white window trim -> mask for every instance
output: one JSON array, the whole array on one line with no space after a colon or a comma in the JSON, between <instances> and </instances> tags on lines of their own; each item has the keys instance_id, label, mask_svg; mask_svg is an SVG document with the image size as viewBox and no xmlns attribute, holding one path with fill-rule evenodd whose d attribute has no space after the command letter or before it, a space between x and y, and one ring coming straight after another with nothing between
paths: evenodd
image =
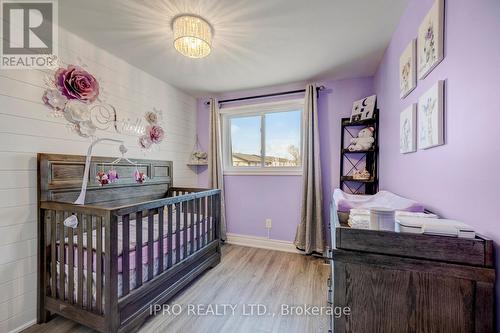
<instances>
[{"instance_id":1,"label":"white window trim","mask_svg":"<svg viewBox=\"0 0 500 333\"><path fill-rule=\"evenodd\" d=\"M297 167L233 167L231 164L231 132L229 126L229 120L235 116L239 117L247 115L250 116L255 116L278 112L285 112L295 108L304 109L304 98L277 102L263 103L234 107L220 109L222 128L222 138L223 170L223 175L273 175L277 176L281 175L286 176L303 174L303 166ZM265 123L262 118L261 130L263 134L261 136L261 149L265 152ZM303 149L302 144L303 144L304 122L304 112L302 112L300 150L302 156Z\"/></svg>"}]
</instances>

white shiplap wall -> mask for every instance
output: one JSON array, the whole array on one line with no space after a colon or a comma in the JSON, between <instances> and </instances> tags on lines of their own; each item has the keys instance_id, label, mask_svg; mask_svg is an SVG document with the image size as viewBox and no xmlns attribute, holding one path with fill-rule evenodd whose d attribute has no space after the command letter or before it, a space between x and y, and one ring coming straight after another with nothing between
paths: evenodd
<instances>
[{"instance_id":1,"label":"white shiplap wall","mask_svg":"<svg viewBox=\"0 0 500 333\"><path fill-rule=\"evenodd\" d=\"M50 110L40 101L44 90L44 70L0 70L0 332L17 331L32 324L36 318L36 222L36 153L42 152L84 155L90 141L71 132L63 119L50 117ZM108 96L107 101L115 106L120 114L135 119L155 107L163 110L166 140L151 152L145 153L138 148L136 137L116 134L111 131L97 135L123 139L129 149L128 157L172 160L174 164L174 184L192 186L197 184L196 175L186 164L193 146L196 128L196 99L146 73L69 32L59 29L59 56L66 63L78 63L79 59L87 65L87 69L97 77ZM95 147L94 154L104 156L119 156L117 144L103 144Z\"/></svg>"}]
</instances>

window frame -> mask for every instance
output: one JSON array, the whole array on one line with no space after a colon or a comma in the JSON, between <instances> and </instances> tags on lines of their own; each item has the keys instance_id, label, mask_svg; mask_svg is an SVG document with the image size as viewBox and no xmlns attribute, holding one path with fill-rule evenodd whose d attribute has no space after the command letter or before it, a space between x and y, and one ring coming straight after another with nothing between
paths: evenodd
<instances>
[{"instance_id":1,"label":"window frame","mask_svg":"<svg viewBox=\"0 0 500 333\"><path fill-rule=\"evenodd\" d=\"M226 175L302 175L303 171L302 155L303 151L304 119L304 98L275 102L261 103L220 109L222 130L222 140L223 174ZM298 167L266 167L264 162L266 150L265 143L266 145L266 127L265 115L271 113L290 112L298 109L301 111L300 134L300 147L301 165ZM236 167L232 165L232 143L230 123L231 119L243 117L250 117L252 116L260 116L261 126L260 125L261 136L261 166L257 167L247 166L240 166Z\"/></svg>"}]
</instances>

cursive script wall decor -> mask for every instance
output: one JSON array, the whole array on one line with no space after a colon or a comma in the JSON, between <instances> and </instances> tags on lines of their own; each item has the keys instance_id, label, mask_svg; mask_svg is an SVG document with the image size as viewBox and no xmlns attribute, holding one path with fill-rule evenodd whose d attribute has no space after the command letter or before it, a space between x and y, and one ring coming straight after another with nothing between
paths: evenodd
<instances>
[{"instance_id":1,"label":"cursive script wall decor","mask_svg":"<svg viewBox=\"0 0 500 333\"><path fill-rule=\"evenodd\" d=\"M74 132L83 137L89 137L96 139L97 130L105 131L111 128L118 133L138 136L138 145L143 149L150 149L152 145L161 143L165 136L162 124L162 112L154 107L152 111L146 112L143 118L132 119L128 118L118 118L118 112L114 106L106 102L102 95L103 89L96 78L81 66L77 65L61 66L45 79L46 89L42 97L45 104L52 109L54 115L66 119Z\"/></svg>"}]
</instances>

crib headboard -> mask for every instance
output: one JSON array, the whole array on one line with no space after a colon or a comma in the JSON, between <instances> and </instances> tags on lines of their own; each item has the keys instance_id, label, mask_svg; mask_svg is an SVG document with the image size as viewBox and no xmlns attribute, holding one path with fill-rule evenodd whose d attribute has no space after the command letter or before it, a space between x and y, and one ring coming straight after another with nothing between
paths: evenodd
<instances>
[{"instance_id":1,"label":"crib headboard","mask_svg":"<svg viewBox=\"0 0 500 333\"><path fill-rule=\"evenodd\" d=\"M140 164L139 171L144 172L148 179L142 184L137 183L133 176L136 167L123 160L114 166L119 176L119 181L101 187L96 179L96 174L103 169L106 173L110 168L111 164L116 158L112 157L92 157L90 168L89 179L85 203L91 203L124 200L136 198L147 198L151 200L165 197L172 184L172 169L173 165L172 161L129 159L135 163ZM80 193L85 164L85 156L73 155L38 153L38 197L40 201L74 202Z\"/></svg>"}]
</instances>

